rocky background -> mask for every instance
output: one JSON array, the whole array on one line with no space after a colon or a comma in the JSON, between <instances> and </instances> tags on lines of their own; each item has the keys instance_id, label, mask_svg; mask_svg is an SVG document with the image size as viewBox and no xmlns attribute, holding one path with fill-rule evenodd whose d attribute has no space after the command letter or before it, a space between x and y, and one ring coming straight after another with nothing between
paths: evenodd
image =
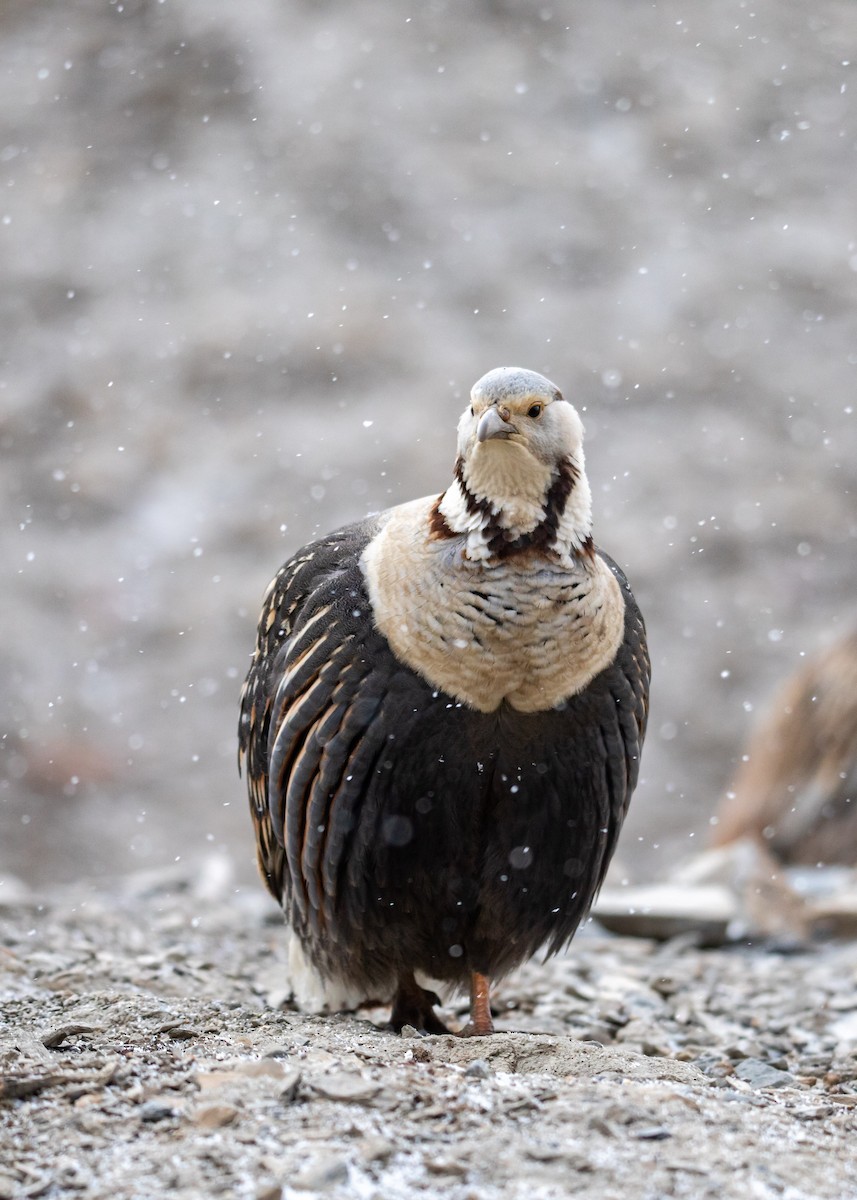
<instances>
[{"instance_id":1,"label":"rocky background","mask_svg":"<svg viewBox=\"0 0 857 1200\"><path fill-rule=\"evenodd\" d=\"M0 872L43 885L225 854L240 880L252 880L252 839L234 763L237 702L262 591L281 560L317 532L412 496L443 489L450 476L455 424L471 383L489 367L514 362L549 374L583 411L599 541L626 567L648 620L655 676L644 775L620 853L629 875L655 877L703 840L755 714L776 682L853 620L857 514L855 120L854 22L850 0L804 4L607 0L594 4L253 0L6 0L0 9L0 559L3 571Z\"/></svg>"}]
</instances>

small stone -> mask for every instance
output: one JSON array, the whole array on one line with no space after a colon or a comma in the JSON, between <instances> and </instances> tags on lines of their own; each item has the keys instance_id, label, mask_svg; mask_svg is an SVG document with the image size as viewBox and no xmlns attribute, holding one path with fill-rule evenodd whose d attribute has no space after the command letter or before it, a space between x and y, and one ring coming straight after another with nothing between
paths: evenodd
<instances>
[{"instance_id":1,"label":"small stone","mask_svg":"<svg viewBox=\"0 0 857 1200\"><path fill-rule=\"evenodd\" d=\"M760 1043L743 1040L724 1047L723 1053L731 1060L735 1061L750 1058L758 1058L760 1054L764 1052Z\"/></svg>"},{"instance_id":2,"label":"small stone","mask_svg":"<svg viewBox=\"0 0 857 1200\"><path fill-rule=\"evenodd\" d=\"M150 1100L141 1105L140 1110L140 1120L145 1123L155 1123L174 1118L177 1114L175 1109L169 1104L165 1102L157 1100Z\"/></svg>"},{"instance_id":3,"label":"small stone","mask_svg":"<svg viewBox=\"0 0 857 1200\"><path fill-rule=\"evenodd\" d=\"M532 1144L526 1147L525 1154L534 1161L545 1162L551 1162L564 1157L564 1152L561 1146L554 1143L550 1145L538 1144Z\"/></svg>"},{"instance_id":4,"label":"small stone","mask_svg":"<svg viewBox=\"0 0 857 1200\"><path fill-rule=\"evenodd\" d=\"M195 1124L203 1128L211 1129L224 1127L235 1121L239 1115L238 1110L235 1106L227 1104L211 1104L198 1109L194 1112L192 1119Z\"/></svg>"},{"instance_id":5,"label":"small stone","mask_svg":"<svg viewBox=\"0 0 857 1200\"><path fill-rule=\"evenodd\" d=\"M381 1089L381 1085L360 1075L343 1072L341 1073L331 1073L311 1082L312 1088L320 1095L327 1099L344 1102L361 1103L370 1100L376 1096Z\"/></svg>"},{"instance_id":6,"label":"small stone","mask_svg":"<svg viewBox=\"0 0 857 1200\"><path fill-rule=\"evenodd\" d=\"M594 917L606 928L615 933L662 940L692 931L710 944L717 945L726 940L728 925L738 914L737 900L729 889L721 885L693 886L671 883L630 887L604 888L593 910Z\"/></svg>"},{"instance_id":7,"label":"small stone","mask_svg":"<svg viewBox=\"0 0 857 1200\"><path fill-rule=\"evenodd\" d=\"M482 1079L486 1079L490 1077L491 1072L487 1062L483 1059L474 1059L465 1070L464 1075L469 1078Z\"/></svg>"},{"instance_id":8,"label":"small stone","mask_svg":"<svg viewBox=\"0 0 857 1200\"><path fill-rule=\"evenodd\" d=\"M795 1077L790 1073L771 1066L763 1061L753 1058L746 1058L735 1064L734 1075L756 1089L765 1088L776 1088L794 1085L796 1081Z\"/></svg>"},{"instance_id":9,"label":"small stone","mask_svg":"<svg viewBox=\"0 0 857 1200\"><path fill-rule=\"evenodd\" d=\"M655 1141L670 1139L672 1135L666 1128L659 1126L654 1126L634 1131L633 1136L636 1140Z\"/></svg>"},{"instance_id":10,"label":"small stone","mask_svg":"<svg viewBox=\"0 0 857 1200\"><path fill-rule=\"evenodd\" d=\"M395 1151L394 1145L385 1138L378 1136L372 1136L364 1139L361 1143L359 1149L360 1156L363 1162L383 1162L390 1158Z\"/></svg>"},{"instance_id":11,"label":"small stone","mask_svg":"<svg viewBox=\"0 0 857 1200\"><path fill-rule=\"evenodd\" d=\"M58 1047L69 1037L84 1033L96 1032L93 1026L82 1024L68 1024L56 1027L41 1036L42 1045L50 1049Z\"/></svg>"},{"instance_id":12,"label":"small stone","mask_svg":"<svg viewBox=\"0 0 857 1200\"><path fill-rule=\"evenodd\" d=\"M326 1190L339 1184L347 1182L349 1172L347 1162L341 1158L331 1160L322 1160L312 1164L304 1171L289 1181L291 1189L301 1191L311 1191Z\"/></svg>"},{"instance_id":13,"label":"small stone","mask_svg":"<svg viewBox=\"0 0 857 1200\"><path fill-rule=\"evenodd\" d=\"M20 1183L19 1179L5 1173L0 1172L0 1200L13 1200L13 1197L20 1195Z\"/></svg>"},{"instance_id":14,"label":"small stone","mask_svg":"<svg viewBox=\"0 0 857 1200\"><path fill-rule=\"evenodd\" d=\"M823 1075L829 1069L831 1061L831 1055L828 1053L817 1053L815 1054L802 1056L798 1064L798 1068L801 1073L809 1075Z\"/></svg>"},{"instance_id":15,"label":"small stone","mask_svg":"<svg viewBox=\"0 0 857 1200\"><path fill-rule=\"evenodd\" d=\"M294 1069L285 1067L279 1059L267 1058L259 1060L241 1061L227 1064L221 1069L197 1073L194 1080L203 1091L237 1084L248 1079L263 1079L267 1078L278 1081L283 1081L294 1074Z\"/></svg>"},{"instance_id":16,"label":"small stone","mask_svg":"<svg viewBox=\"0 0 857 1200\"><path fill-rule=\"evenodd\" d=\"M254 1200L282 1200L283 1190L281 1186L276 1184L261 1187L256 1193Z\"/></svg>"},{"instance_id":17,"label":"small stone","mask_svg":"<svg viewBox=\"0 0 857 1200\"><path fill-rule=\"evenodd\" d=\"M458 1160L452 1159L433 1157L428 1157L424 1160L424 1164L428 1173L438 1175L445 1175L464 1176L467 1171L466 1165Z\"/></svg>"},{"instance_id":18,"label":"small stone","mask_svg":"<svg viewBox=\"0 0 857 1200\"><path fill-rule=\"evenodd\" d=\"M301 1072L292 1067L284 1076L279 1094L280 1099L286 1103L290 1103L294 1101L298 1093L300 1083L302 1077Z\"/></svg>"}]
</instances>

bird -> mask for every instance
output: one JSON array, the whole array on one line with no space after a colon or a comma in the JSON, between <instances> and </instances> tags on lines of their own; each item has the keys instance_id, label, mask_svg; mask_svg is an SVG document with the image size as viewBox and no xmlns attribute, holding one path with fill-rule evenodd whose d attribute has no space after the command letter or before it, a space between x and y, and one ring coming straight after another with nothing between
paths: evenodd
<instances>
[{"instance_id":1,"label":"bird","mask_svg":"<svg viewBox=\"0 0 857 1200\"><path fill-rule=\"evenodd\" d=\"M555 954L568 943L591 906L610 862L638 775L648 710L650 668L644 622L622 569L592 541L591 493L585 472L581 416L555 384L534 370L500 366L476 381L459 423L453 479L444 491L368 516L307 544L282 565L265 594L253 657L240 698L239 769L244 767L262 880L284 910L297 960L331 994L368 996L391 1005L390 1028L428 1034L451 1032L437 1014L437 986L469 994L469 1018L459 1034L492 1034L491 984L538 953Z\"/></svg>"},{"instance_id":2,"label":"bird","mask_svg":"<svg viewBox=\"0 0 857 1200\"><path fill-rule=\"evenodd\" d=\"M857 624L827 647L808 658L777 690L768 709L753 729L733 784L717 811L712 845L719 848L746 837L764 844L781 863L857 865Z\"/></svg>"}]
</instances>

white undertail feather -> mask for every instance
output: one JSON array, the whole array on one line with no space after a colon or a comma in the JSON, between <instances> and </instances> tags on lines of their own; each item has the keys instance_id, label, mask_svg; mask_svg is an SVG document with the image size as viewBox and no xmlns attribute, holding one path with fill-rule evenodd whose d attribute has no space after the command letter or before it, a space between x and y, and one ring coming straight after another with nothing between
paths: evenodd
<instances>
[{"instance_id":1,"label":"white undertail feather","mask_svg":"<svg viewBox=\"0 0 857 1200\"><path fill-rule=\"evenodd\" d=\"M369 998L364 990L358 989L339 980L326 980L309 960L297 935L290 930L289 943L289 981L294 1002L301 1012L315 1014L354 1010Z\"/></svg>"}]
</instances>

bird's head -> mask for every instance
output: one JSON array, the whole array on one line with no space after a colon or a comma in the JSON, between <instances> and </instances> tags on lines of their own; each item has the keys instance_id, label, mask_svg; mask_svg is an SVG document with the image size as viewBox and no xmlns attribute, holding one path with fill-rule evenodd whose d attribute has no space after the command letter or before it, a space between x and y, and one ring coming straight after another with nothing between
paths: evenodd
<instances>
[{"instance_id":1,"label":"bird's head","mask_svg":"<svg viewBox=\"0 0 857 1200\"><path fill-rule=\"evenodd\" d=\"M591 498L584 471L583 427L578 414L553 383L534 371L506 366L489 371L472 387L470 404L459 421L456 481L445 495L439 508L451 530L468 534L468 557L501 558L535 546L565 556L577 553L590 544Z\"/></svg>"}]
</instances>

